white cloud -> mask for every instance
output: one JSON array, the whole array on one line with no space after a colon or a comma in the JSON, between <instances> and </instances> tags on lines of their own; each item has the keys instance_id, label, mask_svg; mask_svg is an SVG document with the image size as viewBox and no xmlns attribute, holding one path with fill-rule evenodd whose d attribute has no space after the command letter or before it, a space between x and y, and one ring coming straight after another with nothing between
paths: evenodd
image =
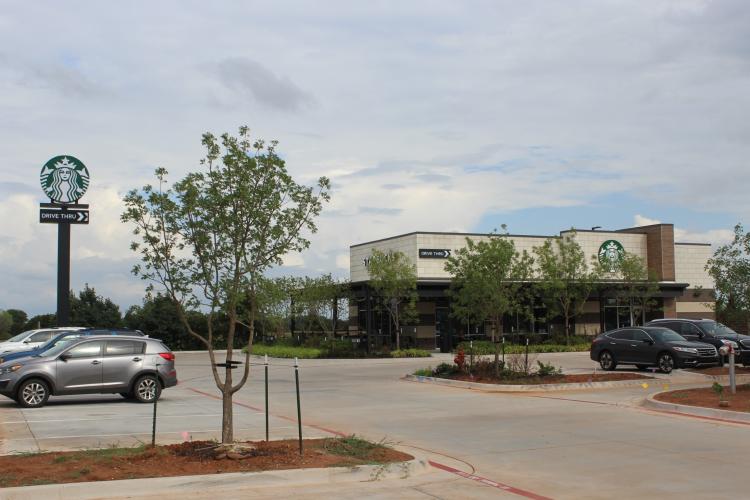
<instances>
[{"instance_id":1,"label":"white cloud","mask_svg":"<svg viewBox=\"0 0 750 500\"><path fill-rule=\"evenodd\" d=\"M715 229L704 231L691 231L678 227L674 227L674 236L675 242L700 243L709 243L713 245L719 245L724 244L732 240L735 232L731 229ZM650 218L637 214L634 218L634 226L647 226L661 223L660 220Z\"/></svg>"},{"instance_id":2,"label":"white cloud","mask_svg":"<svg viewBox=\"0 0 750 500\"><path fill-rule=\"evenodd\" d=\"M336 187L308 251L287 261L293 272L329 271L346 276L346 249L354 243L414 230L473 230L486 212L581 206L620 195L644 198L685 210L712 211L743 221L750 213L749 141L750 81L750 5L742 0L717 2L658 0L636 3L579 0L570 2L474 2L328 3L274 2L261 6L230 3L135 2L128 5L26 2L6 5L0 14L0 48L0 74L0 135L3 147L0 190L1 307L13 305L47 312L54 306L55 228L37 224L37 171L48 158L66 151L85 161L93 177L86 199L92 206L91 225L73 230L75 288L83 277L124 305L137 301L143 284L126 272L135 259L128 249L129 230L118 222L121 194L150 180L155 166L167 167L173 180L199 167L201 133L232 131L246 122L258 137L281 140L279 150L295 178L309 182L328 174ZM727 236L724 222L693 227L687 218L677 221L679 239L720 241ZM39 43L39 33L55 33L55 44ZM631 214L640 208L616 207Z\"/></svg>"}]
</instances>

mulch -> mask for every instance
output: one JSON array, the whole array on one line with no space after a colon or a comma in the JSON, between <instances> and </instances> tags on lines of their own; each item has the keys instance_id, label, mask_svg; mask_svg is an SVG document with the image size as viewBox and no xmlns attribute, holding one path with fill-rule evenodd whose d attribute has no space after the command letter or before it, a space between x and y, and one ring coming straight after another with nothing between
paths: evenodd
<instances>
[{"instance_id":1,"label":"mulch","mask_svg":"<svg viewBox=\"0 0 750 500\"><path fill-rule=\"evenodd\" d=\"M689 369L688 371L699 373L706 375L718 376L725 375L729 375L729 367L725 365L724 367L719 367L717 366L705 368ZM744 374L750 374L750 367L736 366L735 368L735 372L737 375Z\"/></svg>"},{"instance_id":2,"label":"mulch","mask_svg":"<svg viewBox=\"0 0 750 500\"><path fill-rule=\"evenodd\" d=\"M249 457L235 460L228 458L216 459L214 451L216 442L206 441L192 441L173 445L128 449L113 449L0 456L0 487L26 486L31 485L158 477L280 470L288 469L351 466L373 463L387 463L411 460L413 456L385 447L375 447L368 456L359 458L331 453L326 450L326 439L303 440L304 453L300 457L298 441L294 440L244 443L255 447Z\"/></svg>"},{"instance_id":3,"label":"mulch","mask_svg":"<svg viewBox=\"0 0 750 500\"><path fill-rule=\"evenodd\" d=\"M710 387L670 391L665 393L657 394L654 398L659 401L678 404L742 412L750 412L750 384L745 384L736 386L737 393L732 395L729 386L724 386L723 394L723 398L729 402L729 407L722 407L719 403L719 395Z\"/></svg>"},{"instance_id":4,"label":"mulch","mask_svg":"<svg viewBox=\"0 0 750 500\"><path fill-rule=\"evenodd\" d=\"M577 374L546 376L544 377L537 376L504 378L499 378L484 376L470 376L466 374L454 375L445 378L470 382L494 384L526 385L581 383L617 381L648 379L654 378L633 373L593 373L591 374Z\"/></svg>"}]
</instances>

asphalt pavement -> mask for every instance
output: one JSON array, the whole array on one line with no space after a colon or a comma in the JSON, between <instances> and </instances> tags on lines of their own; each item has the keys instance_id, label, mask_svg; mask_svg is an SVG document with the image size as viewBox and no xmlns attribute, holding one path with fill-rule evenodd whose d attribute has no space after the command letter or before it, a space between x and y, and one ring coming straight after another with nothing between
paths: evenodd
<instances>
[{"instance_id":1,"label":"asphalt pavement","mask_svg":"<svg viewBox=\"0 0 750 500\"><path fill-rule=\"evenodd\" d=\"M301 360L302 412L305 438L351 433L395 444L426 456L436 464L431 474L402 483L364 484L330 490L323 486L302 492L307 499L317 490L322 497L335 491L342 497L390 498L399 488L407 498L608 498L618 497L705 498L739 498L747 491L742 472L750 444L748 426L648 411L639 405L647 394L702 380L699 376L680 371L652 380L647 387L546 393L502 394L430 385L401 380L403 374L450 359L446 354L427 359ZM24 411L9 400L0 400L1 453L126 445L150 441L152 407L124 400L119 396L98 395L52 398L45 408ZM177 353L179 386L165 390L157 408L158 443L219 437L221 418L219 397L204 353ZM297 436L293 362L274 358L269 369L271 439ZM235 436L239 439L263 439L264 431L263 368L253 365L249 384L235 395ZM586 352L540 355L570 373L591 372L594 367Z\"/></svg>"}]
</instances>

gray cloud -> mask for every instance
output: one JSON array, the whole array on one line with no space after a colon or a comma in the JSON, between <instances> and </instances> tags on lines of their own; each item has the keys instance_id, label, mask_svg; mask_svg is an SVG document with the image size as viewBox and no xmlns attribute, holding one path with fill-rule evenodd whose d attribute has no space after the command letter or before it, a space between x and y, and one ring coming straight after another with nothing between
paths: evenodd
<instances>
[{"instance_id":1,"label":"gray cloud","mask_svg":"<svg viewBox=\"0 0 750 500\"><path fill-rule=\"evenodd\" d=\"M452 180L451 176L440 174L419 174L414 176L414 178L421 182L430 183L440 183L444 184L448 183Z\"/></svg>"},{"instance_id":2,"label":"gray cloud","mask_svg":"<svg viewBox=\"0 0 750 500\"><path fill-rule=\"evenodd\" d=\"M366 215L378 215L393 216L401 214L404 209L396 208L369 207L364 206L359 208L358 213Z\"/></svg>"},{"instance_id":3,"label":"gray cloud","mask_svg":"<svg viewBox=\"0 0 750 500\"><path fill-rule=\"evenodd\" d=\"M246 58L230 58L217 63L217 75L220 81L228 88L240 94L253 99L261 105L285 111L297 111L313 103L312 97L301 89L287 77L280 77L276 75L260 63Z\"/></svg>"}]
</instances>

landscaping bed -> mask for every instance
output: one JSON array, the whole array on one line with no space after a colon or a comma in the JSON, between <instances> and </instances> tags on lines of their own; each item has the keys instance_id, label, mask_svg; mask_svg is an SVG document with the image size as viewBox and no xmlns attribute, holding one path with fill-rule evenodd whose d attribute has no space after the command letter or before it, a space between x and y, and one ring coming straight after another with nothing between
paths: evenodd
<instances>
[{"instance_id":1,"label":"landscaping bed","mask_svg":"<svg viewBox=\"0 0 750 500\"><path fill-rule=\"evenodd\" d=\"M533 374L528 376L497 377L487 376L472 376L465 374L444 375L440 377L455 380L459 380L468 382L509 385L527 385L550 384L583 383L617 381L647 379L651 379L652 377L631 373L597 373L595 374L579 374L538 376Z\"/></svg>"},{"instance_id":2,"label":"landscaping bed","mask_svg":"<svg viewBox=\"0 0 750 500\"><path fill-rule=\"evenodd\" d=\"M715 388L709 387L692 389L678 390L655 394L654 399L658 401L675 404L693 406L742 412L750 412L750 384L743 385L737 385L737 394L732 394L728 386L723 386L722 397L729 402L729 406L721 406L719 403L719 397Z\"/></svg>"},{"instance_id":3,"label":"landscaping bed","mask_svg":"<svg viewBox=\"0 0 750 500\"><path fill-rule=\"evenodd\" d=\"M272 345L262 344L253 344L251 353L260 356L268 355L270 357L275 358L324 359L348 359L371 358L412 358L431 357L431 352L420 349L406 349L368 353L364 350L351 348L351 343L337 341L337 343L329 343L320 347L304 346L294 346L279 344Z\"/></svg>"},{"instance_id":4,"label":"landscaping bed","mask_svg":"<svg viewBox=\"0 0 750 500\"><path fill-rule=\"evenodd\" d=\"M729 375L729 370L728 366L721 367L715 366L714 367L704 368L689 369L689 371L702 374L704 375L719 376ZM736 366L735 371L736 375L750 375L750 367Z\"/></svg>"},{"instance_id":5,"label":"landscaping bed","mask_svg":"<svg viewBox=\"0 0 750 500\"><path fill-rule=\"evenodd\" d=\"M232 450L224 451L213 441L192 441L179 444L152 447L116 448L70 452L57 452L0 456L0 488L48 484L210 474L230 472L251 472L305 468L350 467L361 465L377 465L412 460L412 456L395 450L381 443L374 443L352 436L341 438L304 440L304 453L300 457L298 440L242 443Z\"/></svg>"}]
</instances>

